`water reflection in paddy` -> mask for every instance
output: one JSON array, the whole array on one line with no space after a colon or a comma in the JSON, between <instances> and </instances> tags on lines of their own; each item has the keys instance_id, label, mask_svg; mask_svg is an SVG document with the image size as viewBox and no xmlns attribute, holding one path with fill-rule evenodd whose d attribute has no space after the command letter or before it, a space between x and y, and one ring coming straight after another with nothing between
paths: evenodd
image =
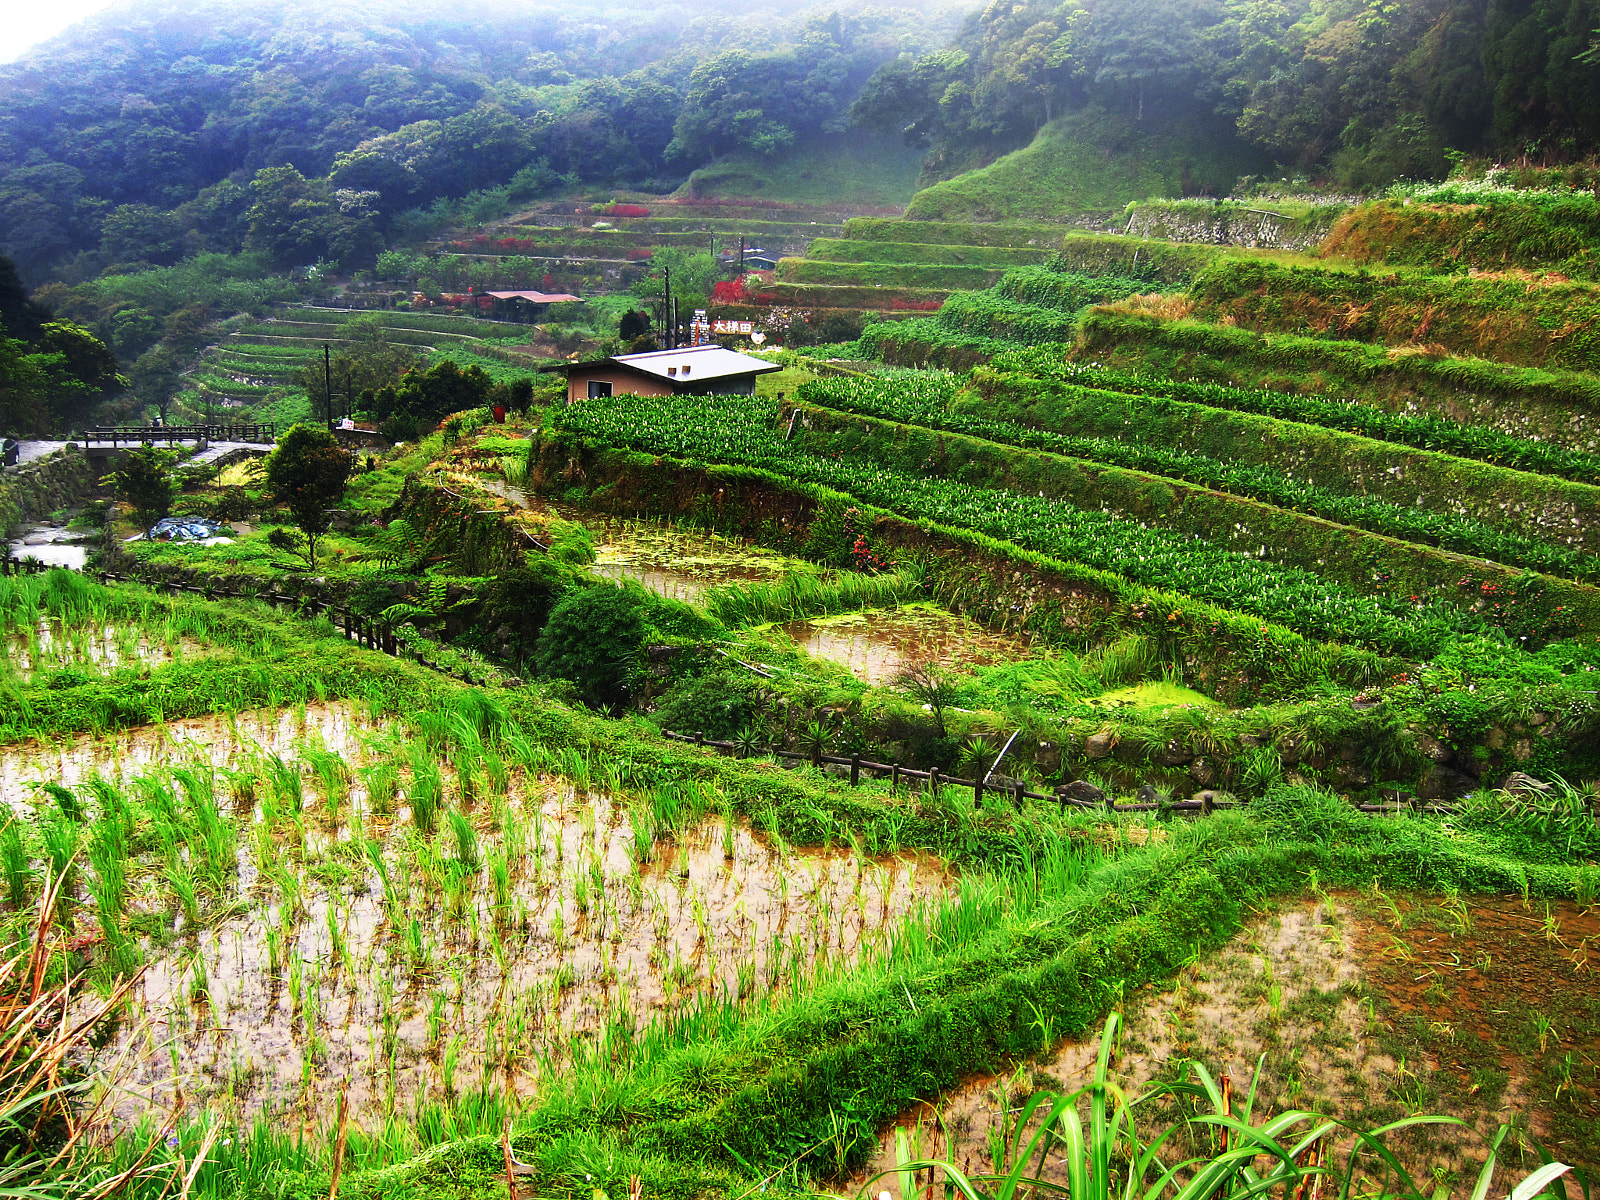
<instances>
[{"instance_id":1,"label":"water reflection in paddy","mask_svg":"<svg viewBox=\"0 0 1600 1200\"><path fill-rule=\"evenodd\" d=\"M1014 635L996 634L968 619L924 602L890 610L875 610L818 620L790 622L781 627L811 655L838 663L869 684L885 684L911 666L931 663L946 667L982 666L1029 656L1029 640Z\"/></svg>"}]
</instances>

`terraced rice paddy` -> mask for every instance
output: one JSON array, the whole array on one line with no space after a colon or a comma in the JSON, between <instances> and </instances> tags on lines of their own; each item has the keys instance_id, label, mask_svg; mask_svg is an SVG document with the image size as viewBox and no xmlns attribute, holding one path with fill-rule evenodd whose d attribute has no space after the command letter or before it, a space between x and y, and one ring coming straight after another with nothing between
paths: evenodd
<instances>
[{"instance_id":1,"label":"terraced rice paddy","mask_svg":"<svg viewBox=\"0 0 1600 1200\"><path fill-rule=\"evenodd\" d=\"M685 823L678 810L706 800L669 791L646 796L606 793L490 753L440 774L421 745L397 751L392 728L358 736L367 752L338 739L295 740L296 753L236 753L122 781L129 804L183 809L221 802L240 848L226 880L193 906L161 877L208 869L199 856L126 861L125 919L148 931L141 948L149 964L123 1036L100 1051L107 1061L132 1052L126 1119L146 1105L162 1111L179 1089L194 1102L218 1101L243 1118L259 1110L279 1121L327 1122L342 1090L357 1122L374 1127L477 1089L532 1096L576 1054L613 1052L675 1014L709 1003L733 1003L796 987L887 944L900 925L949 885L944 868L917 855L876 861L849 851L800 851L755 835L741 822ZM103 802L116 791L99 777L83 789Z\"/></svg>"}]
</instances>

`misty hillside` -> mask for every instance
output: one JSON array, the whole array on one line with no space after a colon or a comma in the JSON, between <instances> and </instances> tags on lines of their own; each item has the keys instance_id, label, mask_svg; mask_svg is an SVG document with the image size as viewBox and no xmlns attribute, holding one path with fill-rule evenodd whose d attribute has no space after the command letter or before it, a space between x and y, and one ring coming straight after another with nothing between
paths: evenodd
<instances>
[{"instance_id":1,"label":"misty hillside","mask_svg":"<svg viewBox=\"0 0 1600 1200\"><path fill-rule=\"evenodd\" d=\"M954 31L954 10L938 4L910 9L772 4L612 6L268 1L248 4L127 2L0 70L0 246L36 284L53 275L79 279L127 263L167 264L199 251L237 251L246 240L251 178L263 168L290 168L307 179L327 179L325 229L277 248L282 265L325 257L368 262L383 245L395 214L436 200L510 183L519 195L534 196L566 180L670 188L718 153L779 150L808 132L843 127L850 105L875 68L902 52L932 52Z\"/></svg>"}]
</instances>

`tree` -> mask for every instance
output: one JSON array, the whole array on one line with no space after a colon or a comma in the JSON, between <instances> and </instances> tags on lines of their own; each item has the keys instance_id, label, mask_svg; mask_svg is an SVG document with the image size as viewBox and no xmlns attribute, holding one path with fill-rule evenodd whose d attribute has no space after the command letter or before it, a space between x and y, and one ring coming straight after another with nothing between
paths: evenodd
<instances>
[{"instance_id":1,"label":"tree","mask_svg":"<svg viewBox=\"0 0 1600 1200\"><path fill-rule=\"evenodd\" d=\"M310 567L315 569L317 543L331 525L330 508L343 496L353 461L331 432L320 426L296 424L281 437L276 448L266 459L265 476L274 498L287 506L296 525L304 536L306 544L302 551L287 533L271 541L275 547L303 555Z\"/></svg>"},{"instance_id":2,"label":"tree","mask_svg":"<svg viewBox=\"0 0 1600 1200\"><path fill-rule=\"evenodd\" d=\"M345 343L332 356L330 369L326 371L320 358L307 364L302 373L302 382L307 390L313 414L328 413L327 378L331 374L335 394L348 393L347 399L354 404L354 397L390 386L422 361L422 353L417 347L389 342L386 328L375 317L362 317L344 325ZM338 411L341 402L336 400L334 411Z\"/></svg>"},{"instance_id":3,"label":"tree","mask_svg":"<svg viewBox=\"0 0 1600 1200\"><path fill-rule=\"evenodd\" d=\"M121 468L112 475L118 497L132 506L136 522L145 530L147 538L150 527L167 515L176 489L167 467L169 454L147 444L129 452Z\"/></svg>"},{"instance_id":4,"label":"tree","mask_svg":"<svg viewBox=\"0 0 1600 1200\"><path fill-rule=\"evenodd\" d=\"M380 388L373 400L374 415L381 421L398 415L433 423L452 413L484 407L494 387L492 379L483 369L473 364L464 369L447 359L426 371L412 370L403 377L397 386Z\"/></svg>"}]
</instances>

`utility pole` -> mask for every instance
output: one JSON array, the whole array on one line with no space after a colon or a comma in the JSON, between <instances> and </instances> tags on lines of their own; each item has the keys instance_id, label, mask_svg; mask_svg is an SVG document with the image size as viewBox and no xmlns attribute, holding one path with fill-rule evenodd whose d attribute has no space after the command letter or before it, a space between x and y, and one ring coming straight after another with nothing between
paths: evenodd
<instances>
[{"instance_id":1,"label":"utility pole","mask_svg":"<svg viewBox=\"0 0 1600 1200\"><path fill-rule=\"evenodd\" d=\"M740 241L738 266L739 278L743 276L745 268L745 251L746 247L745 236L741 234Z\"/></svg>"},{"instance_id":2,"label":"utility pole","mask_svg":"<svg viewBox=\"0 0 1600 1200\"><path fill-rule=\"evenodd\" d=\"M325 395L326 424L328 429L332 430L334 426L333 411L333 396L331 384L331 350L329 344L324 343Z\"/></svg>"},{"instance_id":3,"label":"utility pole","mask_svg":"<svg viewBox=\"0 0 1600 1200\"><path fill-rule=\"evenodd\" d=\"M670 278L670 268L663 267L664 281L663 323L665 327L664 337L666 349L675 349L675 329L674 314Z\"/></svg>"}]
</instances>

